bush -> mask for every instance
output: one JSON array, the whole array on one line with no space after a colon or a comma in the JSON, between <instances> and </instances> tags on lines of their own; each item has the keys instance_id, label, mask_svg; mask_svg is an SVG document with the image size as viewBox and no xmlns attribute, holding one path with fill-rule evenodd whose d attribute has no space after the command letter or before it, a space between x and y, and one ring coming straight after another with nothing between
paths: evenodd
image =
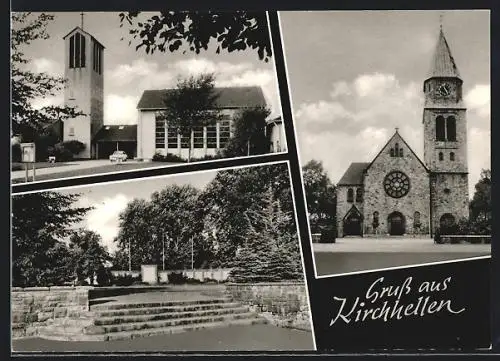
<instances>
[{"instance_id":1,"label":"bush","mask_svg":"<svg viewBox=\"0 0 500 361\"><path fill-rule=\"evenodd\" d=\"M11 154L12 162L19 162L22 160L21 153L21 147L19 143L17 143L11 145Z\"/></svg>"},{"instance_id":2,"label":"bush","mask_svg":"<svg viewBox=\"0 0 500 361\"><path fill-rule=\"evenodd\" d=\"M197 158L195 157L191 157L191 162L204 161L209 160L213 160L225 158L220 154L215 154L217 155L206 155L202 157Z\"/></svg>"},{"instance_id":3,"label":"bush","mask_svg":"<svg viewBox=\"0 0 500 361\"><path fill-rule=\"evenodd\" d=\"M115 277L112 283L117 286L130 286L136 281L140 279L140 277L134 277L131 275L125 275L123 276L119 276Z\"/></svg>"},{"instance_id":4,"label":"bush","mask_svg":"<svg viewBox=\"0 0 500 361\"><path fill-rule=\"evenodd\" d=\"M112 276L111 272L108 268L104 267L100 267L97 272L97 282L99 286L106 286L111 285L112 281Z\"/></svg>"},{"instance_id":5,"label":"bush","mask_svg":"<svg viewBox=\"0 0 500 361\"><path fill-rule=\"evenodd\" d=\"M72 154L73 156L78 154L85 150L86 146L85 144L79 141L75 140L70 140L72 141L67 141L62 143L62 146Z\"/></svg>"},{"instance_id":6,"label":"bush","mask_svg":"<svg viewBox=\"0 0 500 361\"><path fill-rule=\"evenodd\" d=\"M168 279L169 283L174 284L183 284L187 282L187 277L181 272L171 272L173 273L169 274Z\"/></svg>"},{"instance_id":7,"label":"bush","mask_svg":"<svg viewBox=\"0 0 500 361\"><path fill-rule=\"evenodd\" d=\"M49 156L55 156L57 161L69 161L73 159L73 153L64 147L63 143L58 143L53 146L49 146L47 150L48 157Z\"/></svg>"},{"instance_id":8,"label":"bush","mask_svg":"<svg viewBox=\"0 0 500 361\"><path fill-rule=\"evenodd\" d=\"M153 161L162 162L179 162L184 163L188 161L174 154L168 153L165 155L164 155L160 153L155 153L152 159Z\"/></svg>"},{"instance_id":9,"label":"bush","mask_svg":"<svg viewBox=\"0 0 500 361\"><path fill-rule=\"evenodd\" d=\"M436 244L440 244L444 243L442 241L441 235L439 229L436 229L434 236L434 241Z\"/></svg>"},{"instance_id":10,"label":"bush","mask_svg":"<svg viewBox=\"0 0 500 361\"><path fill-rule=\"evenodd\" d=\"M336 237L336 232L335 228L326 228L321 231L320 239L320 243L335 243Z\"/></svg>"}]
</instances>

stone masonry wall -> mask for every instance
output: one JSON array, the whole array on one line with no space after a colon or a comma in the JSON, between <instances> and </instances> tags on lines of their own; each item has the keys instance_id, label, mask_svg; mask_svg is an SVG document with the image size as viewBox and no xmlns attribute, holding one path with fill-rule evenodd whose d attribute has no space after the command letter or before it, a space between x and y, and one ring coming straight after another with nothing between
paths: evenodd
<instances>
[{"instance_id":1,"label":"stone masonry wall","mask_svg":"<svg viewBox=\"0 0 500 361\"><path fill-rule=\"evenodd\" d=\"M363 202L356 202L356 193L358 188L363 189L363 185L340 185L336 187L336 210L337 220L336 218L337 226L337 233L338 237L343 237L344 234L343 229L343 222L344 218L348 212L354 205L362 215L363 213ZM348 189L353 189L353 202L348 202L347 199Z\"/></svg>"},{"instance_id":2,"label":"stone masonry wall","mask_svg":"<svg viewBox=\"0 0 500 361\"><path fill-rule=\"evenodd\" d=\"M405 218L406 234L429 234L430 222L430 202L429 175L422 164L406 145L397 133L373 162L366 174L364 180L365 187L364 202L364 235L387 235L389 231L388 216L393 212L400 212ZM400 198L394 198L386 194L383 183L386 175L392 171L400 171L407 175L410 181L410 188L408 194ZM403 149L403 157L390 157L390 150L396 144ZM419 211L421 225L420 229L414 230L414 213ZM372 225L374 212L379 212L379 226L374 230Z\"/></svg>"},{"instance_id":3,"label":"stone masonry wall","mask_svg":"<svg viewBox=\"0 0 500 361\"><path fill-rule=\"evenodd\" d=\"M58 324L64 325L65 321L78 319L89 311L89 291L92 287L43 287L21 288L14 287L11 291L11 317L12 338L42 335L45 327L60 323Z\"/></svg>"},{"instance_id":4,"label":"stone masonry wall","mask_svg":"<svg viewBox=\"0 0 500 361\"><path fill-rule=\"evenodd\" d=\"M252 311L257 312L274 324L279 326L295 328L306 330L311 330L310 319L310 315L305 284L300 282L279 282L275 283L256 283L236 284L234 283L226 285L226 292L230 295L237 301L249 306Z\"/></svg>"},{"instance_id":5,"label":"stone masonry wall","mask_svg":"<svg viewBox=\"0 0 500 361\"><path fill-rule=\"evenodd\" d=\"M462 218L469 218L469 210L468 206L469 202L468 189L468 174L433 174L431 180L433 234L440 224L440 218L447 213L452 214L457 222Z\"/></svg>"}]
</instances>

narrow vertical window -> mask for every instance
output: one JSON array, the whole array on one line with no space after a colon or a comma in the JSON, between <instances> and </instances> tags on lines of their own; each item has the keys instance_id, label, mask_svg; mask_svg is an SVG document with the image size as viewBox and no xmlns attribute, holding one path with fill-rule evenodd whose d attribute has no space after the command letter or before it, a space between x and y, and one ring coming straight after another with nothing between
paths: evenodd
<instances>
[{"instance_id":1,"label":"narrow vertical window","mask_svg":"<svg viewBox=\"0 0 500 361\"><path fill-rule=\"evenodd\" d=\"M376 212L373 212L373 216L372 225L374 229L377 229L379 225L379 215L378 211L374 211Z\"/></svg>"},{"instance_id":2,"label":"narrow vertical window","mask_svg":"<svg viewBox=\"0 0 500 361\"><path fill-rule=\"evenodd\" d=\"M450 141L456 141L456 121L455 117L451 116L448 116L446 120L446 130L447 140Z\"/></svg>"},{"instance_id":3,"label":"narrow vertical window","mask_svg":"<svg viewBox=\"0 0 500 361\"><path fill-rule=\"evenodd\" d=\"M352 188L350 188L348 189L347 198L347 202L348 202L352 203L354 200L354 192Z\"/></svg>"},{"instance_id":4,"label":"narrow vertical window","mask_svg":"<svg viewBox=\"0 0 500 361\"><path fill-rule=\"evenodd\" d=\"M361 203L363 200L363 193L361 188L357 188L356 191L356 202Z\"/></svg>"},{"instance_id":5,"label":"narrow vertical window","mask_svg":"<svg viewBox=\"0 0 500 361\"><path fill-rule=\"evenodd\" d=\"M450 152L450 161L454 161L455 159L455 153L454 152Z\"/></svg>"},{"instance_id":6,"label":"narrow vertical window","mask_svg":"<svg viewBox=\"0 0 500 361\"><path fill-rule=\"evenodd\" d=\"M403 148L400 148L399 151L399 157L403 157Z\"/></svg>"},{"instance_id":7,"label":"narrow vertical window","mask_svg":"<svg viewBox=\"0 0 500 361\"><path fill-rule=\"evenodd\" d=\"M69 60L69 66L70 68L74 68L74 36L71 36L70 39L70 43Z\"/></svg>"},{"instance_id":8,"label":"narrow vertical window","mask_svg":"<svg viewBox=\"0 0 500 361\"><path fill-rule=\"evenodd\" d=\"M440 141L444 141L445 139L445 121L444 117L440 116L439 115L436 119L436 140Z\"/></svg>"},{"instance_id":9,"label":"narrow vertical window","mask_svg":"<svg viewBox=\"0 0 500 361\"><path fill-rule=\"evenodd\" d=\"M443 153L441 152L440 151L438 155L439 161L443 161Z\"/></svg>"},{"instance_id":10,"label":"narrow vertical window","mask_svg":"<svg viewBox=\"0 0 500 361\"><path fill-rule=\"evenodd\" d=\"M390 151L390 156L393 157L394 157L394 148L391 148Z\"/></svg>"},{"instance_id":11,"label":"narrow vertical window","mask_svg":"<svg viewBox=\"0 0 500 361\"><path fill-rule=\"evenodd\" d=\"M81 36L81 66L83 69L86 65L86 40L84 36Z\"/></svg>"},{"instance_id":12,"label":"narrow vertical window","mask_svg":"<svg viewBox=\"0 0 500 361\"><path fill-rule=\"evenodd\" d=\"M76 33L75 36L75 68L80 68L80 62L81 58L80 54L81 46L80 39L81 37L79 33Z\"/></svg>"},{"instance_id":13,"label":"narrow vertical window","mask_svg":"<svg viewBox=\"0 0 500 361\"><path fill-rule=\"evenodd\" d=\"M155 148L160 149L164 149L165 147L165 118L162 114L158 114L156 115L155 124Z\"/></svg>"}]
</instances>

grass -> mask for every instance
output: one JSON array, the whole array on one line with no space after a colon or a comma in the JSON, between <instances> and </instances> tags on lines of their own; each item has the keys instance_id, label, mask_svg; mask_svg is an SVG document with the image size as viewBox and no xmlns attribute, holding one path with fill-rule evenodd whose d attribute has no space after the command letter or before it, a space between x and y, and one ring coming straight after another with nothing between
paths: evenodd
<instances>
[{"instance_id":1,"label":"grass","mask_svg":"<svg viewBox=\"0 0 500 361\"><path fill-rule=\"evenodd\" d=\"M144 351L267 351L280 350L284 351L313 350L312 332L283 328L271 325L255 324L257 325L236 325L225 327L199 330L182 333L158 336L154 336L115 341L86 341L82 342L54 341L37 338L13 340L12 345L13 351L22 352L40 351L45 352L108 352L131 351L139 352Z\"/></svg>"},{"instance_id":2,"label":"grass","mask_svg":"<svg viewBox=\"0 0 500 361\"><path fill-rule=\"evenodd\" d=\"M71 164L72 163L64 162L58 162L54 163L44 162L36 162L35 165L36 169L49 168L59 167L64 166ZM13 171L24 170L25 168L25 164L20 162L13 162L11 166L11 170ZM33 165L31 164L30 163L29 168L31 170Z\"/></svg>"}]
</instances>

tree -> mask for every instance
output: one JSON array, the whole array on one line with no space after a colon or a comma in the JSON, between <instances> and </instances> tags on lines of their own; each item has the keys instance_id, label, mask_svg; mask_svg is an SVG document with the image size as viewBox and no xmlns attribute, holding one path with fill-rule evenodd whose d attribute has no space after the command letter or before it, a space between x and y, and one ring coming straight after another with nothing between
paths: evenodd
<instances>
[{"instance_id":1,"label":"tree","mask_svg":"<svg viewBox=\"0 0 500 361\"><path fill-rule=\"evenodd\" d=\"M315 231L325 223L331 224L334 228L336 221L336 202L335 187L324 170L322 162L314 160L311 160L304 166L302 171L307 205L312 231Z\"/></svg>"},{"instance_id":2,"label":"tree","mask_svg":"<svg viewBox=\"0 0 500 361\"><path fill-rule=\"evenodd\" d=\"M206 263L206 258L210 253L210 248L204 241L202 234L203 217L199 213L197 200L199 191L195 188L187 185L182 186L173 185L165 187L162 191L153 193L150 200L134 200L128 204L126 209L120 215L120 227L118 239L118 246L120 251L117 255L117 261L122 264L124 252L128 256L129 243L131 250L131 268L136 269L142 264L156 264L161 266L163 262L163 250L165 250L166 269L180 269L191 266L191 249L193 245L194 255L194 266L200 266Z\"/></svg>"},{"instance_id":3,"label":"tree","mask_svg":"<svg viewBox=\"0 0 500 361\"><path fill-rule=\"evenodd\" d=\"M293 215L282 210L279 200L274 200L272 187L270 186L260 195L260 202L261 206L254 209L249 209L245 214L248 224L248 231L242 247L235 257L235 267L231 272L231 276L235 282L243 282L280 281L294 279L298 279L302 277L299 245L296 230L290 231L290 225L294 224Z\"/></svg>"},{"instance_id":4,"label":"tree","mask_svg":"<svg viewBox=\"0 0 500 361\"><path fill-rule=\"evenodd\" d=\"M259 59L267 62L272 55L271 45L269 35L269 29L265 12L249 12L243 11L231 12L193 12L165 11L143 20L139 19L140 12L119 13L121 26L126 23L130 26L129 33L132 37L129 42L137 40L136 50L142 47L148 54L153 53L157 50L161 52L169 51L173 52L183 49L183 54L188 50L199 54L201 50L207 50L213 41L217 43L216 53L225 50L230 53L234 51L241 51L250 48L257 51Z\"/></svg>"},{"instance_id":5,"label":"tree","mask_svg":"<svg viewBox=\"0 0 500 361\"><path fill-rule=\"evenodd\" d=\"M188 147L188 162L190 162L192 146L191 141L191 135L195 127L204 126L210 124L214 124L221 119L221 115L216 105L218 95L215 90L215 79L213 74L202 74L197 77L192 76L186 79L180 79L175 90L169 92L164 101L166 109L163 114L169 128L175 128L181 136L182 147Z\"/></svg>"},{"instance_id":6,"label":"tree","mask_svg":"<svg viewBox=\"0 0 500 361\"><path fill-rule=\"evenodd\" d=\"M206 186L199 199L199 207L203 212L204 226L205 232L212 234L215 241L215 246L214 250L221 265L230 266L238 248L242 246L247 238L249 226L245 213L249 210L257 210L262 207L262 195L271 187L274 199L278 199L284 212L294 212L287 166L286 164L275 164L264 166L225 170L219 171L214 179ZM294 221L286 224L289 232L296 230Z\"/></svg>"},{"instance_id":7,"label":"tree","mask_svg":"<svg viewBox=\"0 0 500 361\"><path fill-rule=\"evenodd\" d=\"M491 234L492 209L491 198L491 171L488 169L482 169L479 180L475 186L475 191L473 198L470 202L470 213L471 233L480 234Z\"/></svg>"},{"instance_id":8,"label":"tree","mask_svg":"<svg viewBox=\"0 0 500 361\"><path fill-rule=\"evenodd\" d=\"M59 274L53 270L63 267L65 263L70 264L67 259L70 253L61 242L72 233L71 225L80 222L90 208L74 206L79 196L78 194L62 194L55 192L41 192L12 196L12 274L13 284L19 286L44 286L52 284L59 284L68 281L66 271L62 270Z\"/></svg>"},{"instance_id":9,"label":"tree","mask_svg":"<svg viewBox=\"0 0 500 361\"><path fill-rule=\"evenodd\" d=\"M234 157L250 155L263 154L268 153L270 148L270 142L265 133L266 121L271 112L268 108L260 107L244 109L234 118L234 134L223 152L226 157Z\"/></svg>"},{"instance_id":10,"label":"tree","mask_svg":"<svg viewBox=\"0 0 500 361\"><path fill-rule=\"evenodd\" d=\"M63 89L66 79L52 76L46 73L37 73L28 69L27 65L30 61L23 52L23 48L38 40L46 39L50 36L46 33L46 26L55 17L43 13L35 16L30 13L12 13L11 45L11 111L12 133L21 135L23 141L37 141L39 136L47 134L50 130L49 125L57 121L61 121L84 114L72 106L46 106L39 108L33 107L33 101L38 98L43 98L55 95Z\"/></svg>"},{"instance_id":11,"label":"tree","mask_svg":"<svg viewBox=\"0 0 500 361\"><path fill-rule=\"evenodd\" d=\"M102 237L93 231L85 230L80 230L71 234L69 245L72 259L73 273L79 284L83 284L85 279L89 278L91 283L93 282L95 276L103 270L106 266L106 262L112 260L104 246L102 246Z\"/></svg>"}]
</instances>

